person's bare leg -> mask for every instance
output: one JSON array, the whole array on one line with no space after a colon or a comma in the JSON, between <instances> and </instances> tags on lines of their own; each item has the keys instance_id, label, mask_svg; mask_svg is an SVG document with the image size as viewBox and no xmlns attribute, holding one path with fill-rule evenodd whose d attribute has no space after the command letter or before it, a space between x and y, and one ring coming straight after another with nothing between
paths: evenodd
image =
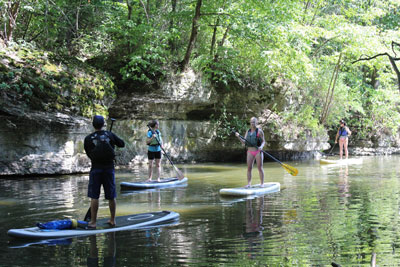
<instances>
[{"instance_id":1,"label":"person's bare leg","mask_svg":"<svg viewBox=\"0 0 400 267\"><path fill-rule=\"evenodd\" d=\"M153 171L152 168L153 164L153 160L148 160L148 177L149 177L147 181L151 181L152 179L152 175Z\"/></svg>"},{"instance_id":2,"label":"person's bare leg","mask_svg":"<svg viewBox=\"0 0 400 267\"><path fill-rule=\"evenodd\" d=\"M339 152L340 158L341 160L343 156L343 152L344 142L342 138L340 138L339 141Z\"/></svg>"},{"instance_id":3,"label":"person's bare leg","mask_svg":"<svg viewBox=\"0 0 400 267\"><path fill-rule=\"evenodd\" d=\"M161 173L161 163L160 165L161 159L155 159L155 163L157 171L158 177L157 176L157 181L161 182L160 181Z\"/></svg>"},{"instance_id":4,"label":"person's bare leg","mask_svg":"<svg viewBox=\"0 0 400 267\"><path fill-rule=\"evenodd\" d=\"M264 187L264 178L263 161L263 155L262 153L258 153L256 157L254 158L256 158L257 166L259 172L260 180L260 186L263 187Z\"/></svg>"},{"instance_id":5,"label":"person's bare leg","mask_svg":"<svg viewBox=\"0 0 400 267\"><path fill-rule=\"evenodd\" d=\"M248 183L246 187L250 187L251 186L252 174L252 170L255 158L252 154L247 152L247 181Z\"/></svg>"},{"instance_id":6,"label":"person's bare leg","mask_svg":"<svg viewBox=\"0 0 400 267\"><path fill-rule=\"evenodd\" d=\"M116 199L111 199L113 200L109 200L109 207L111 218L110 216L109 224L113 226L117 225L116 224L115 220L116 210Z\"/></svg>"},{"instance_id":7,"label":"person's bare leg","mask_svg":"<svg viewBox=\"0 0 400 267\"><path fill-rule=\"evenodd\" d=\"M346 138L344 142L345 157L347 160L348 158L348 138Z\"/></svg>"},{"instance_id":8,"label":"person's bare leg","mask_svg":"<svg viewBox=\"0 0 400 267\"><path fill-rule=\"evenodd\" d=\"M91 202L91 206L90 204L91 212L91 219L88 225L88 226L92 227L96 227L97 219L97 215L98 211L99 201L98 199L93 199L92 197Z\"/></svg>"}]
</instances>

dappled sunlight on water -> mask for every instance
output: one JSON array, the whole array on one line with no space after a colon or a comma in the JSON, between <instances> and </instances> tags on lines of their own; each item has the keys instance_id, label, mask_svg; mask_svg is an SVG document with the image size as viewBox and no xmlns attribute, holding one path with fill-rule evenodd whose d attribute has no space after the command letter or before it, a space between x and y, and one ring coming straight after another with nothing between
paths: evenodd
<instances>
[{"instance_id":1,"label":"dappled sunlight on water","mask_svg":"<svg viewBox=\"0 0 400 267\"><path fill-rule=\"evenodd\" d=\"M120 191L119 182L145 181L147 174L146 166L117 169L116 180L118 186L117 215L126 215L153 211L170 210L180 213L180 222L152 229L125 231L88 237L72 238L64 240L42 241L33 244L10 239L5 234L8 229L33 226L36 222L67 218L83 218L89 206L89 200L86 196L88 175L71 175L56 177L0 179L0 188L2 195L0 199L0 227L3 232L0 261L5 265L26 266L40 254L41 265L58 266L85 266L89 261L97 259L101 262L115 261L117 266L150 265L164 266L173 265L215 265L222 264L242 266L257 265L288 266L329 265L333 262L343 265L369 265L375 252L377 265L400 266L400 240L399 217L400 205L399 156L363 158L363 164L343 165L320 165L318 161L296 162L286 162L299 170L298 176L292 176L276 162L264 163L265 182L281 182L281 191L263 196L248 199L220 197L219 192L220 188L239 187L246 185L246 164L201 164L177 165L189 179L188 184L182 187L136 191ZM108 202L101 197L98 217L109 217ZM162 170L165 177L175 175L170 165L165 165ZM258 170L253 169L253 184L259 184Z\"/></svg>"}]
</instances>

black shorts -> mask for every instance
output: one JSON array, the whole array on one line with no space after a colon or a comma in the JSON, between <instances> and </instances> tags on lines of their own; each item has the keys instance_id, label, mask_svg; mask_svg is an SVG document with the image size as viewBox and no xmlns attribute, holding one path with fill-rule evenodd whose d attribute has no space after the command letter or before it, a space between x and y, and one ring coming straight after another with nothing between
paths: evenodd
<instances>
[{"instance_id":1,"label":"black shorts","mask_svg":"<svg viewBox=\"0 0 400 267\"><path fill-rule=\"evenodd\" d=\"M148 151L148 159L150 160L157 159L161 159L161 151L155 152Z\"/></svg>"}]
</instances>

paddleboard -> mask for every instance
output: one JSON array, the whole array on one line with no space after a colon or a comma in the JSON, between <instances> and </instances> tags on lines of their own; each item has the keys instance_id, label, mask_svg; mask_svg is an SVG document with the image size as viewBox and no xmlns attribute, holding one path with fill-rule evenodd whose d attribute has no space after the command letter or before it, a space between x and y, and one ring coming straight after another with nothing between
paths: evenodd
<instances>
[{"instance_id":1,"label":"paddleboard","mask_svg":"<svg viewBox=\"0 0 400 267\"><path fill-rule=\"evenodd\" d=\"M41 229L37 227L18 229L11 229L6 233L12 237L28 239L38 239L61 238L81 236L92 235L96 234L120 231L145 228L154 225L158 225L164 222L176 220L179 218L179 214L172 211L163 211L159 212L155 212L136 214L124 216L116 216L116 226L112 227L107 223L110 218L106 218L97 220L97 225L96 229L81 229L83 228L58 230L48 229Z\"/></svg>"},{"instance_id":2,"label":"paddleboard","mask_svg":"<svg viewBox=\"0 0 400 267\"><path fill-rule=\"evenodd\" d=\"M68 237L66 238L35 239L16 239L10 240L8 248L22 248L31 246L36 245L46 245L51 246L68 245L72 244L74 238L77 238L75 237ZM179 223L179 220L172 220L174 221L170 221L162 222L138 228L138 230L147 230L156 229L169 226L175 225ZM82 236L84 237L78 237L81 238L87 238L87 236Z\"/></svg>"},{"instance_id":3,"label":"paddleboard","mask_svg":"<svg viewBox=\"0 0 400 267\"><path fill-rule=\"evenodd\" d=\"M255 185L248 188L244 187L236 188L224 188L220 190L220 194L222 195L229 196L242 196L257 195L261 195L270 193L279 192L280 190L280 183L276 182L273 182L269 183L264 183L264 188L259 185Z\"/></svg>"},{"instance_id":4,"label":"paddleboard","mask_svg":"<svg viewBox=\"0 0 400 267\"><path fill-rule=\"evenodd\" d=\"M338 160L332 159L321 159L319 160L320 164L333 164L338 165L355 164L361 164L363 163L363 159L361 158L353 158L349 159L341 159L343 160L337 159Z\"/></svg>"},{"instance_id":5,"label":"paddleboard","mask_svg":"<svg viewBox=\"0 0 400 267\"><path fill-rule=\"evenodd\" d=\"M178 180L180 179L173 177L175 178L164 178L159 182L155 180L148 182L145 181L141 182L122 182L120 183L121 189L125 190L144 189L159 188L172 187L185 184L189 180L185 176L182 180Z\"/></svg>"}]
</instances>

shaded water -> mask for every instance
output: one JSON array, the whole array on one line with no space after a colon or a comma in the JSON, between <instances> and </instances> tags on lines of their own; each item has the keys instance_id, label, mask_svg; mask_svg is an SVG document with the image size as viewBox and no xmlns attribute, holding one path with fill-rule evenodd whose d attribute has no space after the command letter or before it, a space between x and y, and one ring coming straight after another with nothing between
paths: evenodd
<instances>
[{"instance_id":1,"label":"shaded water","mask_svg":"<svg viewBox=\"0 0 400 267\"><path fill-rule=\"evenodd\" d=\"M164 210L171 210L180 213L180 220L177 224L148 230L125 231L88 237L73 238L59 241L44 241L38 244L31 244L14 240L6 236L7 229L29 227L40 221L46 221L68 217L81 219L86 213L89 203L86 193L88 175L79 175L43 178L0 179L0 266L114 266L162 266L175 265L284 266L329 265L333 262L346 266L370 266L372 254L376 253L376 263L381 266L400 266L399 194L400 190L399 175L400 156L364 158L363 164L344 166L322 166L316 161L288 163L299 169L299 175L294 177L287 173L279 164L271 162L265 163L266 182L281 182L281 192L247 200L221 198L218 193L221 188L242 186L246 184L246 166L242 164L195 164L179 166L189 179L188 187L162 189L138 192L118 192L117 215ZM117 170L117 182L143 180L146 175L144 166L133 169ZM108 203L102 199L98 217L108 217ZM253 184L259 183L258 172L254 170ZM170 166L165 166L166 173Z\"/></svg>"}]
</instances>

